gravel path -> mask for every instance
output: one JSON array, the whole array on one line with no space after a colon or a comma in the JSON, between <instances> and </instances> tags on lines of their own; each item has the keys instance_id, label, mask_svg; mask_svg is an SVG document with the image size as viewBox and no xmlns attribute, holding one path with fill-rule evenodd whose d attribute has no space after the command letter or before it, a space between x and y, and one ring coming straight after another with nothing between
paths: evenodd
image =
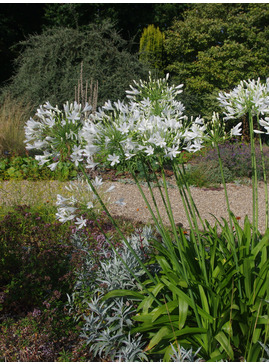
<instances>
[{"instance_id":1,"label":"gravel path","mask_svg":"<svg viewBox=\"0 0 269 364\"><path fill-rule=\"evenodd\" d=\"M111 201L110 210L113 214L132 218L138 221L149 222L153 221L140 193L135 185L131 184L125 184L121 182L115 182L115 188L111 193ZM224 192L224 188L214 189L210 189L190 187L193 198L202 218L208 220L213 226L215 222L213 215L219 219L223 218L228 219L228 215ZM249 185L237 185L232 183L227 185L230 207L236 217L240 218L240 224L243 224L246 214L252 222L252 187ZM169 195L171 202L174 217L176 223L181 223L187 229L189 226L184 210L182 202L177 188L169 188ZM264 184L260 183L258 188L259 204L259 229L262 234L265 230L265 209ZM158 202L158 206L162 217L167 224L168 220L158 188L154 188L154 193ZM143 191L149 199L150 197L147 187L143 187ZM125 204L120 206L116 201L120 200Z\"/></svg>"},{"instance_id":2,"label":"gravel path","mask_svg":"<svg viewBox=\"0 0 269 364\"><path fill-rule=\"evenodd\" d=\"M54 181L37 182L23 181L19 182L13 181L0 182L0 206L13 204L36 203L39 199L40 203L56 201L56 193L65 194L65 183ZM153 221L144 201L136 185L127 180L121 180L116 182L104 182L105 190L113 184L115 188L110 194L110 200L109 209L112 215L122 216L146 223ZM223 188L215 189L210 189L191 187L191 192L194 200L200 212L202 219L207 219L213 226L215 222L213 215L219 219L223 218L228 219L228 215ZM236 217L240 217L240 224L243 224L246 214L252 222L252 187L248 185L227 184L230 206ZM178 190L175 186L174 176L169 179L169 194L175 221L182 224L187 230L189 226L180 197ZM265 207L264 184L260 183L258 188L259 202L259 229L262 234L265 230ZM153 188L161 215L164 220L168 225L168 219L157 187ZM149 192L147 187L142 187L146 196L150 198Z\"/></svg>"}]
</instances>

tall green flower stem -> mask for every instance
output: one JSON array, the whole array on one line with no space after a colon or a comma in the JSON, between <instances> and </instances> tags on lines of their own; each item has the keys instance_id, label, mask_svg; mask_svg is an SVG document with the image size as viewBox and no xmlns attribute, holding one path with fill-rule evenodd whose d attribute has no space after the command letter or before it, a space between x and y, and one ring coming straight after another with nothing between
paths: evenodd
<instances>
[{"instance_id":1,"label":"tall green flower stem","mask_svg":"<svg viewBox=\"0 0 269 364\"><path fill-rule=\"evenodd\" d=\"M204 229L204 224L201 218L198 210L194 202L187 182L184 177L184 173L182 173L176 162L173 162L173 168L175 175L178 187L187 217L191 228L190 233L193 241L196 242L194 245L199 262L200 267L205 279L206 284L208 284L208 279L205 260L205 247L199 230L198 223L196 216L196 213L202 223ZM184 168L182 172L185 172ZM186 194L185 187L187 191Z\"/></svg>"},{"instance_id":2,"label":"tall green flower stem","mask_svg":"<svg viewBox=\"0 0 269 364\"><path fill-rule=\"evenodd\" d=\"M144 193L143 189L141 187L139 182L136 177L134 172L132 170L132 174L140 193L143 199L146 204L149 211L155 223L157 228L163 239L168 245L171 250L173 250L172 242L168 232L163 223L156 201L154 194L150 185L150 183L148 183L148 185L150 193L152 199L158 216L158 219L157 219L147 198ZM184 262L182 266L178 261L174 255L172 255L175 264L180 271L184 270ZM170 218L172 218L170 213L169 210L168 211ZM174 228L172 232L175 232Z\"/></svg>"},{"instance_id":3,"label":"tall green flower stem","mask_svg":"<svg viewBox=\"0 0 269 364\"><path fill-rule=\"evenodd\" d=\"M185 211L190 227L191 227L190 232L194 241L198 240L198 244L195 244L195 246L201 269L205 277L205 280L208 284L208 278L206 273L205 260L205 250L201 239L195 214L192 210L182 183L181 184L178 178L178 174L175 174L178 188L184 207ZM163 201L172 229L172 231L179 249L180 255L182 250L182 244L179 238L177 229L175 223L171 206L165 174L163 164L161 159L159 159L159 163L161 168L162 178L164 188L165 192L165 197L164 195L157 177L155 173L154 174L156 183ZM147 181L147 184L156 210L158 215L159 220L162 224L162 221L156 201L150 184L149 177L144 164L142 164ZM198 212L191 195L190 190L188 190L190 197L193 210L194 210L194 205L196 210L198 214ZM167 242L167 235L162 225L163 236ZM173 168L176 173L178 167L175 162L173 164ZM139 183L136 178L135 173L133 176L136 181L139 188L140 188ZM181 254L181 259L184 263L184 257ZM183 272L186 277L186 270ZM176 257L173 253L171 257ZM193 226L193 220L194 221L195 229ZM199 255L198 246L200 249L200 253ZM181 269L180 265L176 268ZM170 249L172 247L170 240ZM187 185L186 181L183 182L188 186ZM149 202L145 200L145 202ZM183 267L184 270L184 264Z\"/></svg>"},{"instance_id":4,"label":"tall green flower stem","mask_svg":"<svg viewBox=\"0 0 269 364\"><path fill-rule=\"evenodd\" d=\"M251 111L249 113L249 127L250 131L251 151L252 171L252 186L253 206L253 229L255 234L259 233L258 232L258 192L257 171L256 159L255 150L254 132L253 121L253 117Z\"/></svg>"},{"instance_id":5,"label":"tall green flower stem","mask_svg":"<svg viewBox=\"0 0 269 364\"><path fill-rule=\"evenodd\" d=\"M263 171L263 175L265 191L265 201L266 207L265 226L266 231L268 228L269 211L268 196L268 188L266 172L264 155L263 150L261 136L259 133L259 143L261 155L262 167ZM257 114L257 118L258 120L258 116Z\"/></svg>"},{"instance_id":6,"label":"tall green flower stem","mask_svg":"<svg viewBox=\"0 0 269 364\"><path fill-rule=\"evenodd\" d=\"M127 240L124 236L122 232L108 210L97 191L93 185L90 179L87 175L83 166L79 162L79 167L82 173L89 184L93 192L96 196L100 204L119 234L134 256L144 271L152 281L156 283L156 281L152 275L148 270L145 265L138 256ZM116 253L123 263L129 272L138 282L143 288L147 291L143 284L142 283L133 273L129 268L126 263L122 260L120 256L117 252L113 245L113 244L110 243L109 238L108 240L109 244ZM154 299L160 306L160 302L149 292L148 292Z\"/></svg>"},{"instance_id":7,"label":"tall green flower stem","mask_svg":"<svg viewBox=\"0 0 269 364\"><path fill-rule=\"evenodd\" d=\"M190 189L189 185L185 177L186 175L186 171L183 163L182 166L182 172L178 165L174 160L173 162L173 170L176 178L177 184L178 187L182 198L185 202L184 206L187 206L188 210L185 207L185 212L190 211L191 220L193 221L198 237L199 235L197 216L202 226L202 229L205 230L205 226L204 222L201 217L198 209L193 199ZM192 226L191 223L190 226ZM190 229L193 230L195 229Z\"/></svg>"},{"instance_id":8,"label":"tall green flower stem","mask_svg":"<svg viewBox=\"0 0 269 364\"><path fill-rule=\"evenodd\" d=\"M173 163L173 170L175 174L178 189L190 227L190 233L193 241L196 241L195 247L201 271L204 276L205 282L208 284L205 256L205 249L203 241L201 238L196 215L197 214L201 222L204 229L206 228L201 218L197 208L194 202L187 182L184 176L184 172L181 172L175 160ZM154 175L155 181L161 195L172 230L175 239L181 256L182 265L184 271L184 261L185 261L182 242L180 240L174 219L168 192L168 187L161 158L159 158L159 163L161 170L164 193L163 192L155 172ZM161 226L158 226L162 233L164 241L169 244L169 248L173 251L173 246L162 223L162 220L159 211L149 179L149 174L146 169L144 163L142 163L144 174L146 177L148 187L159 219L154 222L158 224L160 222ZM133 177L148 207L148 208L152 215L153 219L156 219L152 212L149 201L146 198L134 173L133 172ZM180 266L176 260L175 265L177 269L181 270L181 264ZM187 270L182 272L188 281L187 275ZM171 254L172 258L175 258L175 254ZM185 188L187 192L186 194Z\"/></svg>"},{"instance_id":9,"label":"tall green flower stem","mask_svg":"<svg viewBox=\"0 0 269 364\"><path fill-rule=\"evenodd\" d=\"M221 158L219 146L217 143L216 146L218 156L218 160L220 168L221 175L223 187L224 187L224 190L226 202L229 218L230 226L231 232L233 228L232 217L232 212L231 212L229 200L228 195L227 188L224 175L223 168L222 160Z\"/></svg>"},{"instance_id":10,"label":"tall green flower stem","mask_svg":"<svg viewBox=\"0 0 269 364\"><path fill-rule=\"evenodd\" d=\"M166 207L173 234L175 238L180 258L179 261L175 252L175 248L169 233L163 224L151 185L150 185L147 172L146 174L147 180L150 193L152 199L159 219L159 222L152 210L150 203L145 195L143 190L140 185L140 184L132 170L132 174L140 193L143 198L160 233L168 251L171 259L173 263L173 270L179 272L181 277L185 280L188 287L191 287L188 262L186 261L186 257L185 244L182 243L184 239L180 242L180 237L183 238L184 234L178 234L173 215L170 201L168 193L168 189L166 181L162 164L161 163L161 168L165 193L165 197L161 191L160 191ZM196 299L191 288L188 289L191 302L198 325L202 328L202 324L196 303ZM201 269L204 273L206 272L205 259L202 263L200 259L201 266L205 269ZM172 299L168 296L165 297L170 301ZM160 186L158 182L159 188ZM207 276L206 279L207 282Z\"/></svg>"}]
</instances>

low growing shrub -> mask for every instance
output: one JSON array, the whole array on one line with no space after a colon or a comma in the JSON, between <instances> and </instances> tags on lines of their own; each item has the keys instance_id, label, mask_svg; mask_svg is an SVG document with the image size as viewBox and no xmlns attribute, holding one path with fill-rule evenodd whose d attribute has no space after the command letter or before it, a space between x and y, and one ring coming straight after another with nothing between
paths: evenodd
<instances>
[{"instance_id":1,"label":"low growing shrub","mask_svg":"<svg viewBox=\"0 0 269 364\"><path fill-rule=\"evenodd\" d=\"M21 180L25 179L34 181L39 180L55 180L64 181L68 180L73 179L77 176L77 171L72 162L67 161L63 162L59 162L55 170L56 171L51 171L47 166L48 163L42 166L38 165L38 161L31 157L27 157L15 156L13 157L0 159L0 179L4 180L8 180L12 179Z\"/></svg>"},{"instance_id":2,"label":"low growing shrub","mask_svg":"<svg viewBox=\"0 0 269 364\"><path fill-rule=\"evenodd\" d=\"M249 144L236 141L234 142L227 142L219 146L221 158L222 160L226 182L230 182L236 178L251 177L252 170L251 163L251 149ZM209 183L221 183L221 177L216 148L208 151L205 155L195 158L195 164L193 168L205 176ZM257 171L258 179L262 179L263 176L260 149L258 145L256 145ZM264 147L264 155L266 170L269 168L269 148Z\"/></svg>"},{"instance_id":3,"label":"low growing shrub","mask_svg":"<svg viewBox=\"0 0 269 364\"><path fill-rule=\"evenodd\" d=\"M20 362L24 361L29 362L77 361L90 361L91 358L85 349L85 344L79 337L80 328L79 325L75 325L71 315L62 307L58 307L38 309L36 307L24 317L18 319L8 318L0 326L0 361L15 362Z\"/></svg>"},{"instance_id":4,"label":"low growing shrub","mask_svg":"<svg viewBox=\"0 0 269 364\"><path fill-rule=\"evenodd\" d=\"M74 291L69 300L70 306L70 310L75 313L80 320L82 319L81 336L85 342L90 353L93 353L94 358L124 361L139 361L147 358L143 351L144 344L141 335L131 336L130 332L133 327L133 323L131 318L135 313L135 306L129 297L124 297L114 298L109 301L103 301L104 294L114 289L124 289L126 293L131 289L137 289L138 283L130 271L134 272L136 277L142 278L145 274L135 258L123 241L116 244L117 239L111 239L111 243L117 247L117 253L112 249L106 239L99 240L98 249L94 250L83 240L81 236L78 235L73 237L75 246L85 252L85 256L83 267L77 276L77 280ZM137 229L128 239L129 243L142 261L148 261L152 250L149 242L153 235L153 231L149 226L142 229Z\"/></svg>"},{"instance_id":5,"label":"low growing shrub","mask_svg":"<svg viewBox=\"0 0 269 364\"><path fill-rule=\"evenodd\" d=\"M32 212L28 206L18 206L15 211L6 215L0 223L0 272L1 304L0 308L4 311L12 312L12 310L19 311L42 306L42 304L53 296L55 291L59 291L63 301L66 299L66 294L72 287L72 282L75 263L75 259L74 250L70 242L71 229L67 225L63 225L57 222L47 222L41 214Z\"/></svg>"}]
</instances>

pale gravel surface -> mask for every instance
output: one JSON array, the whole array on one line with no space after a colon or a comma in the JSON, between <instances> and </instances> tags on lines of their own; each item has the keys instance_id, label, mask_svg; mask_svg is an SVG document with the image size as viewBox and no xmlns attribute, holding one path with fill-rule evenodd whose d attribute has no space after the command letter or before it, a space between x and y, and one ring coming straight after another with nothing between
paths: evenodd
<instances>
[{"instance_id":1,"label":"pale gravel surface","mask_svg":"<svg viewBox=\"0 0 269 364\"><path fill-rule=\"evenodd\" d=\"M0 206L14 204L20 204L30 202L44 201L48 200L52 201L56 200L57 193L65 194L64 183L54 181L48 182L33 182L23 181L21 182L2 182L0 186ZM153 222L149 212L136 185L122 182L104 182L105 189L113 184L116 188L110 194L110 200L109 209L113 215L122 216L144 222ZM228 219L227 209L225 200L224 189L219 190L191 187L191 193L203 219L207 219L214 226L215 220L211 213L219 219L223 218ZM240 223L242 223L246 214L252 222L252 187L248 185L227 184L229 198L231 209L237 217L240 217ZM171 201L175 222L180 223L187 229L189 226L177 188L169 188L169 194ZM259 200L259 230L263 233L265 229L265 207L264 184L260 183L258 188ZM168 224L168 219L160 196L157 187L153 188L164 223ZM142 187L146 196L149 197L148 187ZM114 203L123 198L124 206ZM173 177L168 180L171 185L176 185Z\"/></svg>"},{"instance_id":2,"label":"pale gravel surface","mask_svg":"<svg viewBox=\"0 0 269 364\"><path fill-rule=\"evenodd\" d=\"M139 221L146 222L151 222L153 221L140 193L135 185L118 182L114 184L115 188L111 193L111 204L110 209L113 214L132 218ZM224 218L228 220L228 215L224 189L218 190L214 190L194 187L190 187L193 198L202 218L207 220L214 226L215 220L212 215L219 219ZM240 217L239 221L242 225L246 214L252 222L252 187L249 185L238 185L231 183L227 185L230 207L235 216ZM187 229L189 226L180 196L177 188L169 188L169 193L174 217L176 223L181 223ZM263 183L259 183L258 191L259 201L259 229L262 234L265 230L265 192ZM168 223L168 219L159 193L157 188L154 188L155 193L161 215L166 223ZM126 205L121 206L114 202L122 198ZM150 197L147 187L142 188L147 197Z\"/></svg>"}]
</instances>

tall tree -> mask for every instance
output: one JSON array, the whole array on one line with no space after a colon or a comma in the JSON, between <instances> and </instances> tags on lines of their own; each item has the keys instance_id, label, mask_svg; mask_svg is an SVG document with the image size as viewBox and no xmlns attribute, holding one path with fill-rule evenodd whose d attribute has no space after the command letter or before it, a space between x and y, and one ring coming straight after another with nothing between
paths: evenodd
<instances>
[{"instance_id":1,"label":"tall tree","mask_svg":"<svg viewBox=\"0 0 269 364\"><path fill-rule=\"evenodd\" d=\"M164 34L160 30L158 26L157 28L152 24L145 28L140 39L140 49L139 47L140 59L141 61L147 64L152 68L159 70L163 69L163 63L164 57L163 52L164 44Z\"/></svg>"},{"instance_id":2,"label":"tall tree","mask_svg":"<svg viewBox=\"0 0 269 364\"><path fill-rule=\"evenodd\" d=\"M36 106L48 100L54 104L61 104L68 100L73 102L75 93L75 87L80 77L81 63L83 61L84 80L98 81L98 101L99 105L109 99L114 101L125 96L125 91L133 79L146 77L148 71L139 61L137 56L129 53L127 44L109 22L97 25L93 25L85 30L81 30L69 28L59 28L49 29L38 35L33 35L21 43L22 51L16 61L17 71L14 75L10 84L4 91L11 93L14 97L21 98L25 101L30 101Z\"/></svg>"}]
</instances>

